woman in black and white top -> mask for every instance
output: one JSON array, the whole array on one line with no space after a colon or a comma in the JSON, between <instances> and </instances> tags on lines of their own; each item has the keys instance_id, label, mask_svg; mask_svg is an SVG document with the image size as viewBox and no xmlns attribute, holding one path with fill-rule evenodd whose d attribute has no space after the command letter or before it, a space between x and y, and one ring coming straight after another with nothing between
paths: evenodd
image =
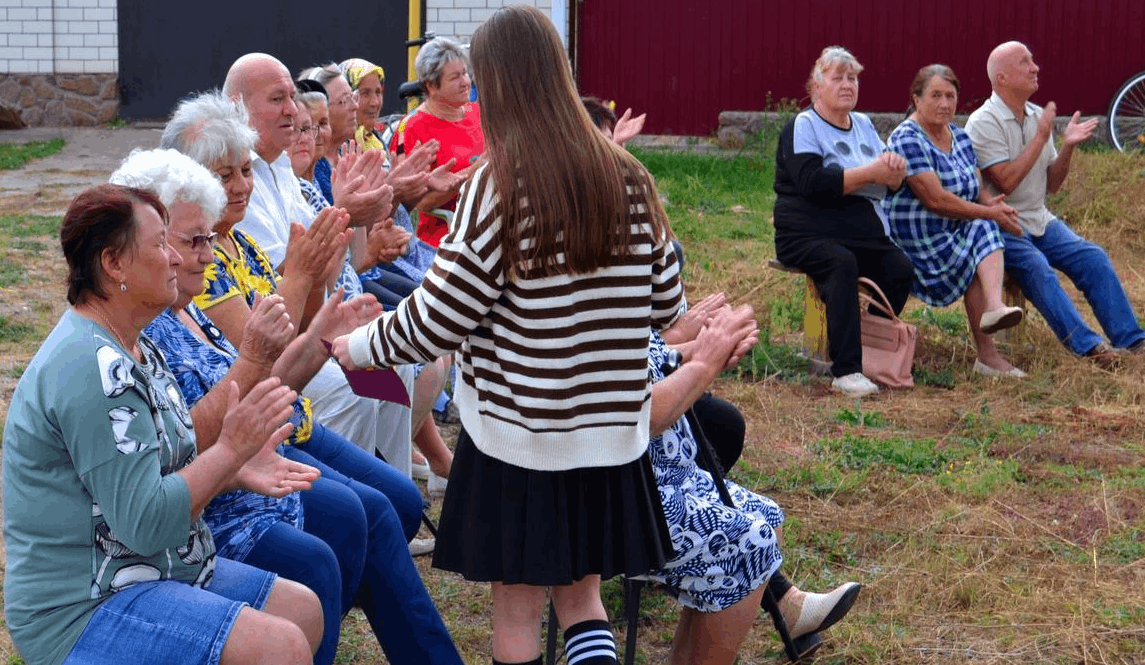
<instances>
[{"instance_id":1,"label":"woman in black and white top","mask_svg":"<svg viewBox=\"0 0 1145 665\"><path fill-rule=\"evenodd\" d=\"M579 101L564 51L549 19L533 7L513 6L498 10L474 35L470 53L485 112L483 127L489 160L462 192L455 222L422 286L396 310L334 343L335 356L346 366L385 365L433 358L460 347L462 380L455 394L463 426L446 495L434 565L493 585L493 659L503 663L540 663L539 626L549 586L565 636L570 665L615 662L615 649L599 593L600 578L645 572L673 554L646 448L649 440L648 328L669 326L684 306L667 220L648 174L639 162L596 130Z\"/></svg>"},{"instance_id":2,"label":"woman in black and white top","mask_svg":"<svg viewBox=\"0 0 1145 665\"><path fill-rule=\"evenodd\" d=\"M907 300L914 277L912 262L890 241L881 202L889 189L897 189L905 176L905 163L901 156L887 151L869 118L853 111L858 99L858 76L863 68L848 50L834 46L825 48L815 64L807 86L813 105L788 122L781 133L776 155L774 222L777 260L806 273L814 281L826 305L828 341L834 379L832 389L856 397L876 393L879 388L863 374L857 293L858 277L868 277L880 285L897 314Z\"/></svg>"}]
</instances>

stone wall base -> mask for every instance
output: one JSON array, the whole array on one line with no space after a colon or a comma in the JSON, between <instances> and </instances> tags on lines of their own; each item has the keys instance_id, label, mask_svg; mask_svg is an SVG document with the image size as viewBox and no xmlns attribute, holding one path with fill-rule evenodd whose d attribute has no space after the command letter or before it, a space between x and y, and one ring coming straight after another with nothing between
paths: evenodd
<instances>
[{"instance_id":1,"label":"stone wall base","mask_svg":"<svg viewBox=\"0 0 1145 665\"><path fill-rule=\"evenodd\" d=\"M0 103L15 109L28 126L96 126L104 124L116 118L119 110L116 74L0 74Z\"/></svg>"}]
</instances>

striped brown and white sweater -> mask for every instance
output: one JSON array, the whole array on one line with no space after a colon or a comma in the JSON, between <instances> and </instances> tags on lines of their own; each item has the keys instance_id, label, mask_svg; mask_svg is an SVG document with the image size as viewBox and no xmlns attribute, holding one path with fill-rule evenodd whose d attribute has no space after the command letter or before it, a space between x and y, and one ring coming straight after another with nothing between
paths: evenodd
<instances>
[{"instance_id":1,"label":"striped brown and white sweater","mask_svg":"<svg viewBox=\"0 0 1145 665\"><path fill-rule=\"evenodd\" d=\"M632 205L632 256L623 262L586 274L564 274L541 278L517 277L508 282L498 241L499 218L492 214L496 197L488 170L483 166L462 193L455 221L421 287L391 312L351 333L349 350L356 364L384 366L428 361L460 348L461 384L454 389L463 425L481 452L507 463L530 469L548 471L624 464L640 457L649 442L650 389L647 365L649 329L667 327L685 308L675 255L668 244L655 242L648 216L641 205Z\"/></svg>"}]
</instances>

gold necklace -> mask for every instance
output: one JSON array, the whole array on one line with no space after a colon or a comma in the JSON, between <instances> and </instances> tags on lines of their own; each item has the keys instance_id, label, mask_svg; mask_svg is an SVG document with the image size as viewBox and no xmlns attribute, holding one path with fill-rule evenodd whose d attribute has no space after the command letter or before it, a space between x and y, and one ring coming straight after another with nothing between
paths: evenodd
<instances>
[{"instance_id":1,"label":"gold necklace","mask_svg":"<svg viewBox=\"0 0 1145 665\"><path fill-rule=\"evenodd\" d=\"M100 319L95 321L105 327L115 338L118 343L130 354L134 355L134 344L126 344L123 338L111 324L108 318L103 313L98 311L94 307L89 305L87 308L92 315L98 315Z\"/></svg>"}]
</instances>

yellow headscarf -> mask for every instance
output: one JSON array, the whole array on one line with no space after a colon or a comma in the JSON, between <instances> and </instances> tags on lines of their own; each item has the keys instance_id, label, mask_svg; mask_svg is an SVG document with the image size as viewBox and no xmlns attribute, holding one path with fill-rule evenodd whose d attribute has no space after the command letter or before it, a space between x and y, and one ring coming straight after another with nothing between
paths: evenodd
<instances>
[{"instance_id":1,"label":"yellow headscarf","mask_svg":"<svg viewBox=\"0 0 1145 665\"><path fill-rule=\"evenodd\" d=\"M383 87L385 84L385 74L383 68L368 61L360 58L352 58L344 61L339 64L339 69L345 74L353 91L357 91L361 81L368 75L374 73L378 75Z\"/></svg>"}]
</instances>

